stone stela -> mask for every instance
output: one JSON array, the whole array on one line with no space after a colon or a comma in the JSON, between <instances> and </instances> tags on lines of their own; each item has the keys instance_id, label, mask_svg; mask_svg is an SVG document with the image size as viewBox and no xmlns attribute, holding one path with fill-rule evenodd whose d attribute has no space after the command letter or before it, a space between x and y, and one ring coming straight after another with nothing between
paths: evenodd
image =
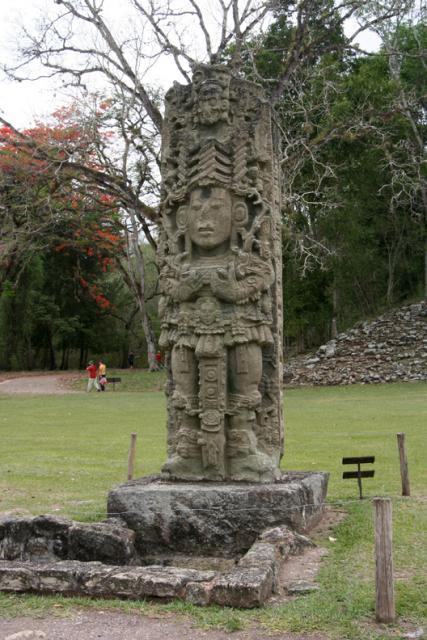
<instances>
[{"instance_id":1,"label":"stone stela","mask_svg":"<svg viewBox=\"0 0 427 640\"><path fill-rule=\"evenodd\" d=\"M0 519L0 590L133 598L180 598L197 605L261 606L279 587L280 568L288 555L299 551L308 540L294 531L306 532L321 519L329 475L322 472L280 472L279 465L283 449L282 400L282 335L280 208L277 152L278 140L272 124L270 108L260 87L232 76L226 68L200 66L195 68L191 86L176 85L167 93L165 127L163 132L161 218L158 259L161 272L161 346L166 350L168 414L168 457L161 476L141 478L113 487L108 494L108 521L87 525L49 516ZM211 570L197 569L197 558L232 559L223 569L213 563ZM181 567L179 559L189 554L193 568ZM176 558L179 566L170 566L171 558Z\"/></svg>"},{"instance_id":2,"label":"stone stela","mask_svg":"<svg viewBox=\"0 0 427 640\"><path fill-rule=\"evenodd\" d=\"M279 464L283 449L282 399L282 335L280 197L277 154L278 138L273 127L269 105L260 86L231 76L227 68L218 66L199 66L194 69L192 85L176 85L167 93L162 152L161 230L159 240L161 347L166 350L168 413L168 459L162 471L169 479L227 481L272 482L280 478Z\"/></svg>"}]
</instances>

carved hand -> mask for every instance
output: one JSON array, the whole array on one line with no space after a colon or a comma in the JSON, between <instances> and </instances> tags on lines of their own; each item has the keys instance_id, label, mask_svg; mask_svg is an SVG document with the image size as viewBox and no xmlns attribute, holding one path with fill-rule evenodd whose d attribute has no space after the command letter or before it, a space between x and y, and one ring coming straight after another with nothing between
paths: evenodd
<instances>
[{"instance_id":1,"label":"carved hand","mask_svg":"<svg viewBox=\"0 0 427 640\"><path fill-rule=\"evenodd\" d=\"M238 300L239 284L235 275L234 266L230 265L228 269L219 269L212 271L210 282L211 288L214 294L219 298L228 301L233 301Z\"/></svg>"},{"instance_id":2,"label":"carved hand","mask_svg":"<svg viewBox=\"0 0 427 640\"><path fill-rule=\"evenodd\" d=\"M185 301L190 299L200 290L203 285L203 281L202 274L199 272L194 270L190 270L185 272L181 273L179 283L177 283L176 292L175 290L174 294L177 300L181 301Z\"/></svg>"},{"instance_id":3,"label":"carved hand","mask_svg":"<svg viewBox=\"0 0 427 640\"><path fill-rule=\"evenodd\" d=\"M244 276L238 281L235 274L234 265L230 265L228 271L221 269L213 272L211 276L211 286L212 290L217 297L224 300L232 302L240 302L259 297L260 293L269 287L272 281L269 273L252 273Z\"/></svg>"}]
</instances>

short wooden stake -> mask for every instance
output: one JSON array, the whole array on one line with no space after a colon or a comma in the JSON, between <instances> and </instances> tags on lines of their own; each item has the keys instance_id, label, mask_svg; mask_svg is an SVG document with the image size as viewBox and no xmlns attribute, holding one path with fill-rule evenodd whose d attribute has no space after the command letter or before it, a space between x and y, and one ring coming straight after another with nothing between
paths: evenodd
<instances>
[{"instance_id":1,"label":"short wooden stake","mask_svg":"<svg viewBox=\"0 0 427 640\"><path fill-rule=\"evenodd\" d=\"M134 469L134 465L136 449L136 445L137 433L131 433L131 437L130 444L128 459L128 466L127 481L132 480L133 476Z\"/></svg>"},{"instance_id":2,"label":"short wooden stake","mask_svg":"<svg viewBox=\"0 0 427 640\"><path fill-rule=\"evenodd\" d=\"M410 496L410 487L407 456L405 438L405 433L397 433L398 448L399 452L400 466L401 479L402 487L402 496Z\"/></svg>"},{"instance_id":3,"label":"short wooden stake","mask_svg":"<svg viewBox=\"0 0 427 640\"><path fill-rule=\"evenodd\" d=\"M394 622L396 617L395 610L393 576L392 541L392 506L390 498L374 498L375 514L375 544L376 566L376 619L378 622L389 623Z\"/></svg>"}]
</instances>

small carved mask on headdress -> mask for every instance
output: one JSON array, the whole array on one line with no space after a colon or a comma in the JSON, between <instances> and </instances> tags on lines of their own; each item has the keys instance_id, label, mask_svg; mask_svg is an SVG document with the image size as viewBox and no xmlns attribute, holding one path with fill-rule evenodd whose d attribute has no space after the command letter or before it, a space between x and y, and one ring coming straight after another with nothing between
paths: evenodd
<instances>
[{"instance_id":1,"label":"small carved mask on headdress","mask_svg":"<svg viewBox=\"0 0 427 640\"><path fill-rule=\"evenodd\" d=\"M228 121L228 114L229 102L227 96L224 96L223 89L220 84L212 82L207 82L201 85L198 96L198 107L197 112L199 123L207 125L214 124L219 121Z\"/></svg>"}]
</instances>

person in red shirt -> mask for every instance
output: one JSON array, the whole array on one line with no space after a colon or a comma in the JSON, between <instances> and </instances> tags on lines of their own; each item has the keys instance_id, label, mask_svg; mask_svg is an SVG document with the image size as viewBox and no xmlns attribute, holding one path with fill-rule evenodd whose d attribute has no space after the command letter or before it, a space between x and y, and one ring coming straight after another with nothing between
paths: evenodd
<instances>
[{"instance_id":1,"label":"person in red shirt","mask_svg":"<svg viewBox=\"0 0 427 640\"><path fill-rule=\"evenodd\" d=\"M94 386L97 391L101 391L100 390L97 379L97 368L93 361L91 360L88 365L86 369L88 372L88 377L87 392L91 391Z\"/></svg>"},{"instance_id":2,"label":"person in red shirt","mask_svg":"<svg viewBox=\"0 0 427 640\"><path fill-rule=\"evenodd\" d=\"M157 351L155 355L155 359L159 368L162 368L162 356L160 351Z\"/></svg>"}]
</instances>

